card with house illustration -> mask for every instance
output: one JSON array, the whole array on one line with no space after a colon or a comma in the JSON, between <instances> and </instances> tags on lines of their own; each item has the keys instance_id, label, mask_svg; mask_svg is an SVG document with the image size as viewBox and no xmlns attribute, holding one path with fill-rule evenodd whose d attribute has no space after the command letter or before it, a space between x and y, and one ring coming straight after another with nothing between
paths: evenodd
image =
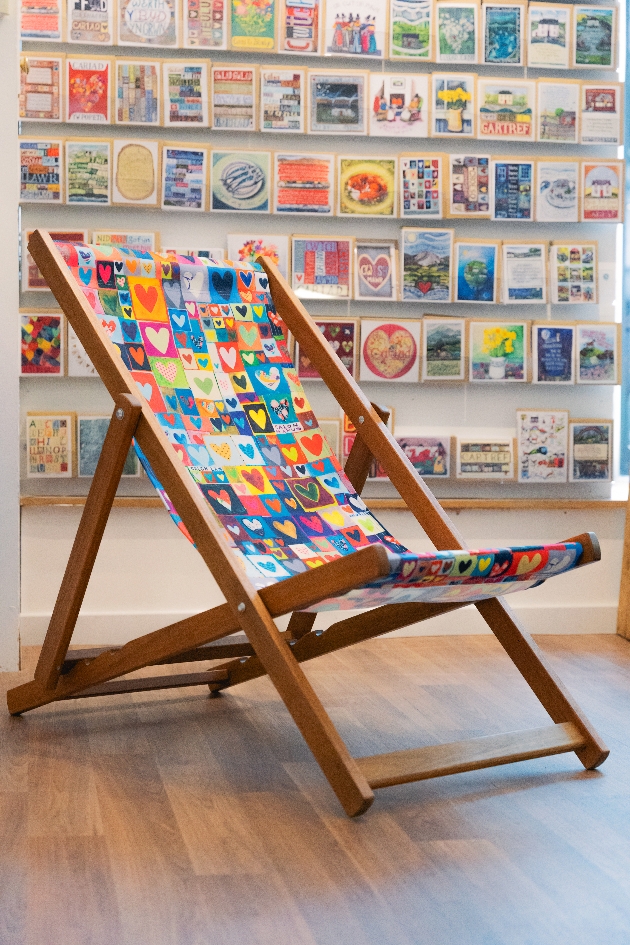
<instances>
[{"instance_id":1,"label":"card with house illustration","mask_svg":"<svg viewBox=\"0 0 630 945\"><path fill-rule=\"evenodd\" d=\"M427 138L430 133L429 110L429 75L406 73L383 73L371 72L370 77L369 108L369 135L380 137L404 137Z\"/></svg>"},{"instance_id":2,"label":"card with house illustration","mask_svg":"<svg viewBox=\"0 0 630 945\"><path fill-rule=\"evenodd\" d=\"M527 66L534 68L565 69L570 68L570 56L572 21L572 6L558 3L539 3L533 2L528 5Z\"/></svg>"},{"instance_id":3,"label":"card with house illustration","mask_svg":"<svg viewBox=\"0 0 630 945\"><path fill-rule=\"evenodd\" d=\"M524 141L529 142L535 140L536 130L536 83L532 81L507 79L488 79L484 77L479 79L477 84L478 118L478 138L490 140Z\"/></svg>"},{"instance_id":4,"label":"card with house illustration","mask_svg":"<svg viewBox=\"0 0 630 945\"><path fill-rule=\"evenodd\" d=\"M580 82L576 80L563 79L562 81L544 80L540 79L537 83L537 137L538 141L553 142L565 144L577 144L579 140Z\"/></svg>"},{"instance_id":5,"label":"card with house illustration","mask_svg":"<svg viewBox=\"0 0 630 945\"><path fill-rule=\"evenodd\" d=\"M433 34L433 5L432 0L389 0L390 59L411 59L428 62L432 60Z\"/></svg>"}]
</instances>

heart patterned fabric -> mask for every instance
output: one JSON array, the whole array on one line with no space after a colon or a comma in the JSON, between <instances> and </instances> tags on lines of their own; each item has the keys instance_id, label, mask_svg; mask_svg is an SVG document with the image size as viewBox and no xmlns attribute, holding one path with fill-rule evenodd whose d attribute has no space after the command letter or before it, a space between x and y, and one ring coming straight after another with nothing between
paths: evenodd
<instances>
[{"instance_id":1,"label":"heart patterned fabric","mask_svg":"<svg viewBox=\"0 0 630 945\"><path fill-rule=\"evenodd\" d=\"M146 400L161 426L177 460L185 466L253 584L260 589L378 542L390 553L391 575L347 594L315 605L312 610L354 609L407 601L477 600L528 587L576 566L583 552L579 543L423 554L411 553L374 517L352 487L319 428L286 347L283 325L275 310L264 271L258 265L215 263L203 258L161 255L133 250L102 250L96 246L58 243L58 249L98 319L105 338L130 371L140 396ZM189 538L185 526L139 450L146 471L181 531Z\"/></svg>"}]
</instances>

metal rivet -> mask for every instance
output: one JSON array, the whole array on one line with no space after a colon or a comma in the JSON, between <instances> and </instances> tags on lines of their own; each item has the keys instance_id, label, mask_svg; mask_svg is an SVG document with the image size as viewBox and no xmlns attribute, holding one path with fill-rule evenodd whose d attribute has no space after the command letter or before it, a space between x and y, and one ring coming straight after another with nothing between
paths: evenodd
<instances>
[{"instance_id":1,"label":"metal rivet","mask_svg":"<svg viewBox=\"0 0 630 945\"><path fill-rule=\"evenodd\" d=\"M246 603L242 602L238 604L237 609L238 613L242 613L244 612L246 608Z\"/></svg>"},{"instance_id":2,"label":"metal rivet","mask_svg":"<svg viewBox=\"0 0 630 945\"><path fill-rule=\"evenodd\" d=\"M124 418L124 410L121 408L117 408L116 412L115 413L116 418L120 420Z\"/></svg>"},{"instance_id":3,"label":"metal rivet","mask_svg":"<svg viewBox=\"0 0 630 945\"><path fill-rule=\"evenodd\" d=\"M358 419L359 424L363 424L365 420L364 416L359 416Z\"/></svg>"}]
</instances>

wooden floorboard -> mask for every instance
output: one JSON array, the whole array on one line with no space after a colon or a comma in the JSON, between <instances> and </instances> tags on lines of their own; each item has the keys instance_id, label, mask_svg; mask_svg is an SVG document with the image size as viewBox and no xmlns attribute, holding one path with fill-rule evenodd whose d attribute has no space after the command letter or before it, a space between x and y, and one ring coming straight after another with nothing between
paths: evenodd
<instances>
[{"instance_id":1,"label":"wooden floorboard","mask_svg":"<svg viewBox=\"0 0 630 945\"><path fill-rule=\"evenodd\" d=\"M269 682L259 678L213 700L197 688L117 695L50 705L19 719L0 713L0 944L14 945L368 945L628 945L630 937L630 642L611 635L539 637L538 642L611 748L611 756L599 771L585 772L572 753L383 789L366 815L353 822L345 816ZM548 719L491 636L378 639L306 664L306 671L353 755L364 756L549 725ZM3 691L28 680L37 653L25 651L24 673L0 676ZM177 675L195 671L195 663L172 668Z\"/></svg>"}]
</instances>

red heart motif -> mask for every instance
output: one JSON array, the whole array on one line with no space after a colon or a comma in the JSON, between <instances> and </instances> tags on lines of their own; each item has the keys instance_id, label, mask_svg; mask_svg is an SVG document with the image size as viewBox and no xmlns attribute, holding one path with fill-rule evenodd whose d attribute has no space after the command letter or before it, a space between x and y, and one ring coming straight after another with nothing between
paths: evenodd
<instances>
[{"instance_id":1,"label":"red heart motif","mask_svg":"<svg viewBox=\"0 0 630 945\"><path fill-rule=\"evenodd\" d=\"M325 468L325 464L323 461L319 460L319 461L312 463L313 469L320 472L324 472Z\"/></svg>"},{"instance_id":2,"label":"red heart motif","mask_svg":"<svg viewBox=\"0 0 630 945\"><path fill-rule=\"evenodd\" d=\"M253 469L255 470L242 471L242 478L247 482L254 486L258 491L263 492L264 490L264 478L259 470Z\"/></svg>"},{"instance_id":3,"label":"red heart motif","mask_svg":"<svg viewBox=\"0 0 630 945\"><path fill-rule=\"evenodd\" d=\"M192 359L193 361L192 355L188 354L182 352L181 354L182 360L183 360L188 364L192 364Z\"/></svg>"},{"instance_id":4,"label":"red heart motif","mask_svg":"<svg viewBox=\"0 0 630 945\"><path fill-rule=\"evenodd\" d=\"M147 311L152 312L158 300L158 292L155 286L152 285L147 288L140 284L134 286L134 291L139 302Z\"/></svg>"},{"instance_id":5,"label":"red heart motif","mask_svg":"<svg viewBox=\"0 0 630 945\"><path fill-rule=\"evenodd\" d=\"M281 504L280 500L276 499L265 499L266 503L269 508L273 511L279 513L281 510Z\"/></svg>"},{"instance_id":6,"label":"red heart motif","mask_svg":"<svg viewBox=\"0 0 630 945\"><path fill-rule=\"evenodd\" d=\"M102 319L101 323L103 327L108 333L113 334L116 328L116 322L112 321L108 322Z\"/></svg>"},{"instance_id":7,"label":"red heart motif","mask_svg":"<svg viewBox=\"0 0 630 945\"><path fill-rule=\"evenodd\" d=\"M179 345L183 348L186 344L186 333L176 333L175 336Z\"/></svg>"},{"instance_id":8,"label":"red heart motif","mask_svg":"<svg viewBox=\"0 0 630 945\"><path fill-rule=\"evenodd\" d=\"M323 524L321 520L316 516L312 517L306 517L300 516L300 521L312 529L317 531L321 533L323 532Z\"/></svg>"},{"instance_id":9,"label":"red heart motif","mask_svg":"<svg viewBox=\"0 0 630 945\"><path fill-rule=\"evenodd\" d=\"M391 275L391 262L388 256L381 254L373 260L368 254L363 254L358 257L357 264L360 278L375 292L380 289Z\"/></svg>"},{"instance_id":10,"label":"red heart motif","mask_svg":"<svg viewBox=\"0 0 630 945\"><path fill-rule=\"evenodd\" d=\"M321 453L324 445L322 436L315 433L313 437L302 437L301 442L307 450L315 456L319 456Z\"/></svg>"},{"instance_id":11,"label":"red heart motif","mask_svg":"<svg viewBox=\"0 0 630 945\"><path fill-rule=\"evenodd\" d=\"M96 294L92 291L84 290L85 297L92 308L94 309L96 302Z\"/></svg>"},{"instance_id":12,"label":"red heart motif","mask_svg":"<svg viewBox=\"0 0 630 945\"><path fill-rule=\"evenodd\" d=\"M298 409L302 409L304 407L305 403L305 399L303 398L297 398L297 396L294 400L295 405Z\"/></svg>"},{"instance_id":13,"label":"red heart motif","mask_svg":"<svg viewBox=\"0 0 630 945\"><path fill-rule=\"evenodd\" d=\"M424 294L428 293L431 289L433 284L430 282L418 282L418 287L420 291Z\"/></svg>"},{"instance_id":14,"label":"red heart motif","mask_svg":"<svg viewBox=\"0 0 630 945\"><path fill-rule=\"evenodd\" d=\"M98 273L102 281L106 282L111 279L112 272L112 268L110 264L105 264L98 262Z\"/></svg>"},{"instance_id":15,"label":"red heart motif","mask_svg":"<svg viewBox=\"0 0 630 945\"><path fill-rule=\"evenodd\" d=\"M129 346L129 351L133 359L138 365L143 365L145 358L145 353L143 347L133 347Z\"/></svg>"},{"instance_id":16,"label":"red heart motif","mask_svg":"<svg viewBox=\"0 0 630 945\"><path fill-rule=\"evenodd\" d=\"M217 501L222 505L230 510L232 506L230 495L225 490L221 490L218 494L214 491L210 490L209 494Z\"/></svg>"},{"instance_id":17,"label":"red heart motif","mask_svg":"<svg viewBox=\"0 0 630 945\"><path fill-rule=\"evenodd\" d=\"M174 426L176 422L176 416L173 414L164 414L164 417L169 424L169 425Z\"/></svg>"}]
</instances>

